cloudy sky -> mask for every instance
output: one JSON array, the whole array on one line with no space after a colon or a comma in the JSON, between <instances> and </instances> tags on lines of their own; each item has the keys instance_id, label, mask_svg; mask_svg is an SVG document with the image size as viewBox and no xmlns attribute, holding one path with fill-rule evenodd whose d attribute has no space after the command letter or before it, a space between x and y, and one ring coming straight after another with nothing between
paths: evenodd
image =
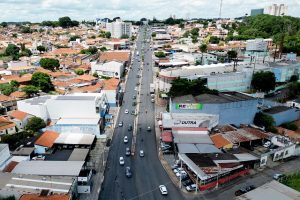
<instances>
[{"instance_id":1,"label":"cloudy sky","mask_svg":"<svg viewBox=\"0 0 300 200\"><path fill-rule=\"evenodd\" d=\"M152 18L155 16L158 19L164 19L170 16L171 14L176 16L176 18L188 18L198 17L207 18L218 17L220 0L0 0L0 8L1 10L0 21L25 21L38 22L46 20L56 20L60 17L65 16L69 16L73 19L82 20L92 20L97 17L102 18L107 17L112 18L116 16L120 16L124 19L139 19L143 17ZM285 3L288 7L288 15L300 17L300 0L223 0L222 17L237 17L245 15L245 13L250 13L250 10L254 8L264 8L273 3Z\"/></svg>"}]
</instances>

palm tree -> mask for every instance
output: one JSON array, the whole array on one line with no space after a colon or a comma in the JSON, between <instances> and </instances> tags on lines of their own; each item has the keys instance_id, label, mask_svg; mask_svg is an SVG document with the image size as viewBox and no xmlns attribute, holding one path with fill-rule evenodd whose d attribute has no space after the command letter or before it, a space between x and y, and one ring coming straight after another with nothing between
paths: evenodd
<instances>
[{"instance_id":1,"label":"palm tree","mask_svg":"<svg viewBox=\"0 0 300 200\"><path fill-rule=\"evenodd\" d=\"M201 57L201 65L203 65L203 52L204 54L207 50L207 45L205 44L201 44L203 45L199 46L199 48L201 52L202 56Z\"/></svg>"},{"instance_id":2,"label":"palm tree","mask_svg":"<svg viewBox=\"0 0 300 200\"><path fill-rule=\"evenodd\" d=\"M227 55L230 63L233 59L234 63L234 66L233 71L236 71L237 57L237 52L235 50L231 50L227 52Z\"/></svg>"}]
</instances>

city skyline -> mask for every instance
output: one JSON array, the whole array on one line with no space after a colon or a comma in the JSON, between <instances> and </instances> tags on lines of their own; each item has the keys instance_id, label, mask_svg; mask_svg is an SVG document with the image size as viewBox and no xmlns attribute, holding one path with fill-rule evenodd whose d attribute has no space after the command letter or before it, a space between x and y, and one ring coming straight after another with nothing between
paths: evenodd
<instances>
[{"instance_id":1,"label":"city skyline","mask_svg":"<svg viewBox=\"0 0 300 200\"><path fill-rule=\"evenodd\" d=\"M158 19L163 19L167 18L171 15L174 15L178 18L217 18L219 15L219 0L215 0L215 4L204 0L192 0L188 1L170 0L151 0L153 1L133 0L127 1L115 0L105 1L104 5L102 1L90 0L83 1L77 0L67 0L63 1L55 0L42 0L37 2L36 0L10 0L0 3L1 8L4 8L0 21L10 21L14 22L23 21L40 22L46 20L56 20L60 17L65 16L69 16L73 19L80 20L93 20L96 18L102 18L107 17L111 18L119 16L127 20L138 20L143 17L152 19L154 16ZM222 18L230 18L239 17L251 12L251 9L261 8L265 8L275 3L279 4L284 3L289 7L288 11L288 15L296 17L300 17L300 13L296 11L300 9L300 1L296 0L290 0L287 5L287 1L279 0L272 1L266 0L250 0L246 2L239 0L223 0ZM173 7L169 5L178 5ZM168 11L166 13L166 7Z\"/></svg>"}]
</instances>

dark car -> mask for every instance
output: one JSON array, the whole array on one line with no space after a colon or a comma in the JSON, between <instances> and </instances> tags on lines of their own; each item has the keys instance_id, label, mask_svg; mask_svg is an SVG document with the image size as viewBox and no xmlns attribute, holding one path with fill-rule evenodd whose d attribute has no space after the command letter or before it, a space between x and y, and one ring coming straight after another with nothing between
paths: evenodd
<instances>
[{"instance_id":1,"label":"dark car","mask_svg":"<svg viewBox=\"0 0 300 200\"><path fill-rule=\"evenodd\" d=\"M241 188L234 193L236 194L234 195L239 196L248 192L255 189L256 187L254 185L251 185Z\"/></svg>"},{"instance_id":2,"label":"dark car","mask_svg":"<svg viewBox=\"0 0 300 200\"><path fill-rule=\"evenodd\" d=\"M193 182L191 179L186 179L188 180L182 181L182 185L185 187L194 183Z\"/></svg>"},{"instance_id":3,"label":"dark car","mask_svg":"<svg viewBox=\"0 0 300 200\"><path fill-rule=\"evenodd\" d=\"M128 131L132 131L132 125L129 125L128 127Z\"/></svg>"},{"instance_id":4,"label":"dark car","mask_svg":"<svg viewBox=\"0 0 300 200\"><path fill-rule=\"evenodd\" d=\"M125 154L126 156L130 156L131 152L129 147L126 148L126 153Z\"/></svg>"},{"instance_id":5,"label":"dark car","mask_svg":"<svg viewBox=\"0 0 300 200\"><path fill-rule=\"evenodd\" d=\"M125 174L127 178L131 178L132 176L131 168L128 166L125 168Z\"/></svg>"}]
</instances>

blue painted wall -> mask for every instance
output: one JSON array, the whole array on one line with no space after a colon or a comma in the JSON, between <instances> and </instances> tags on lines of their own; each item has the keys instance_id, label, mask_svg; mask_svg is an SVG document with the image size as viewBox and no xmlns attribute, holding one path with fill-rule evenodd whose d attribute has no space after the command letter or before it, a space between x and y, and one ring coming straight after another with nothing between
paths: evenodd
<instances>
[{"instance_id":1,"label":"blue painted wall","mask_svg":"<svg viewBox=\"0 0 300 200\"><path fill-rule=\"evenodd\" d=\"M287 122L291 122L299 119L299 111L298 111L294 108L292 109L278 113L274 114L264 113L273 117L275 122L275 126L278 126L282 124Z\"/></svg>"}]
</instances>

